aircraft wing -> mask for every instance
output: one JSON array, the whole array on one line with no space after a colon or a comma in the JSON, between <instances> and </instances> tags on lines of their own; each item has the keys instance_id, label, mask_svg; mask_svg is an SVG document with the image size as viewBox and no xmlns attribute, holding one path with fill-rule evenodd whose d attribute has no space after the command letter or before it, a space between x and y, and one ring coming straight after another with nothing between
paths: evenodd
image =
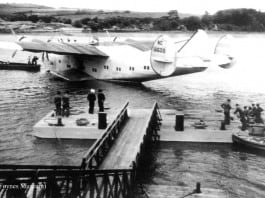
<instances>
[{"instance_id":1,"label":"aircraft wing","mask_svg":"<svg viewBox=\"0 0 265 198\"><path fill-rule=\"evenodd\" d=\"M66 54L73 55L78 55L97 56L108 57L108 55L101 51L95 46L87 44L73 43L53 42L46 42L39 40L33 40L31 41L24 41L16 42L24 51L35 52L45 52L63 55L68 55Z\"/></svg>"},{"instance_id":2,"label":"aircraft wing","mask_svg":"<svg viewBox=\"0 0 265 198\"><path fill-rule=\"evenodd\" d=\"M138 41L131 39L127 39L122 43L136 48L139 50L144 51L152 50L151 49L154 43L154 41Z\"/></svg>"}]
</instances>

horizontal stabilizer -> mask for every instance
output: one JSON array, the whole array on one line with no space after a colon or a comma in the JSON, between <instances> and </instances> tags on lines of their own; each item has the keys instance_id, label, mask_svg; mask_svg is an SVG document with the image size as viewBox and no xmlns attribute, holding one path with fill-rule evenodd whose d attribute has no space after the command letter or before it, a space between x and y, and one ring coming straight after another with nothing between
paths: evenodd
<instances>
[{"instance_id":1,"label":"horizontal stabilizer","mask_svg":"<svg viewBox=\"0 0 265 198\"><path fill-rule=\"evenodd\" d=\"M153 60L158 62L165 63L173 63L173 61L172 60L164 59L159 58L161 59L157 58L153 58Z\"/></svg>"},{"instance_id":2,"label":"horizontal stabilizer","mask_svg":"<svg viewBox=\"0 0 265 198\"><path fill-rule=\"evenodd\" d=\"M95 79L93 78L84 72L81 71L76 69L69 69L71 70L67 70L58 72L51 71L51 74L55 75L55 76L64 80L73 82L84 81Z\"/></svg>"}]
</instances>

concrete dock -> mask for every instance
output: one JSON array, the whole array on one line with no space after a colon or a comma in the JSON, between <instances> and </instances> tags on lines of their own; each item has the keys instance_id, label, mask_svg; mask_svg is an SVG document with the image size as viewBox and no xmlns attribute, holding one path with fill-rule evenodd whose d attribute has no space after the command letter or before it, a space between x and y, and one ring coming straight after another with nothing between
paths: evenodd
<instances>
[{"instance_id":1,"label":"concrete dock","mask_svg":"<svg viewBox=\"0 0 265 198\"><path fill-rule=\"evenodd\" d=\"M230 125L226 125L226 130L220 130L221 122L223 119L223 113L217 112L210 115L202 115L202 111L184 111L182 112L170 109L159 109L162 119L161 126L158 132L160 136L160 141L167 142L188 142L223 143L232 143L232 133L238 132L239 130L240 123L238 119L233 120ZM33 135L39 138L80 139L99 139L106 130L98 129L98 110L96 109L94 114L88 114L87 108L79 108L77 109L72 109L69 117L63 117L62 120L64 126L56 126L57 119L54 115L54 112L50 112L33 127L34 131ZM129 132L132 131L140 131L144 126L145 114L151 109L133 109L128 107L128 113L130 118L121 135L124 136L123 133L126 133L128 137L132 138L136 135L137 136L136 132ZM112 108L107 110L106 109L107 119L107 124L110 125L119 113L119 109ZM176 116L181 114L184 115L184 131L175 131L176 120ZM195 122L197 122L202 118L207 126L205 129L197 129L193 126ZM75 121L81 118L86 118L89 122L89 124L85 126L78 126ZM137 112L140 121L133 123L136 119L135 112Z\"/></svg>"},{"instance_id":2,"label":"concrete dock","mask_svg":"<svg viewBox=\"0 0 265 198\"><path fill-rule=\"evenodd\" d=\"M221 122L223 119L223 113L217 113L217 111L215 115L201 115L199 111L191 113L194 115L189 112L189 116L194 118L185 118L185 112L179 112L175 110L165 109L160 109L162 119L162 123L161 128L159 132L160 137L160 141L169 141L188 142L223 143L232 143L232 133L239 131L240 122L236 118L236 120L231 121L230 125L226 125L226 130L220 130ZM177 114L181 114L184 113L184 131L175 131L175 118ZM198 120L203 117L204 122L208 126L204 129L196 129L193 125L194 123L200 121Z\"/></svg>"},{"instance_id":3,"label":"concrete dock","mask_svg":"<svg viewBox=\"0 0 265 198\"><path fill-rule=\"evenodd\" d=\"M99 109L95 108L94 114L89 114L87 108L83 107L84 108L74 108L70 110L70 117L62 117L62 122L63 126L56 126L57 122L57 118L54 111L50 112L34 125L33 130L33 135L39 138L56 139L97 139L103 135L106 129L98 129L98 110ZM107 124L111 123L117 115L119 109L112 108L105 111L107 114ZM79 126L75 123L78 119L82 119L84 118L88 120L88 124L85 126Z\"/></svg>"}]
</instances>

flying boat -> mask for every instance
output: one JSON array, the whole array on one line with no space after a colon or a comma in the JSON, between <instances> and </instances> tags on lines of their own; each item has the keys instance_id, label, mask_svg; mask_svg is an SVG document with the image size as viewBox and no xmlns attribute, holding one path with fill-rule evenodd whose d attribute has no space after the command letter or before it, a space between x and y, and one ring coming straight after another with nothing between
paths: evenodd
<instances>
[{"instance_id":1,"label":"flying boat","mask_svg":"<svg viewBox=\"0 0 265 198\"><path fill-rule=\"evenodd\" d=\"M215 44L214 49L210 49L209 42L206 32L202 30L198 30L188 38L176 41L172 38L166 35L160 35L154 41L146 40L121 39L117 37L103 40L94 37L88 42L81 42L76 39L70 37L65 39L60 38L44 40L38 39L29 39L26 37L21 37L16 43L16 50L20 50L35 53L42 53L42 64L49 70L51 74L67 81L82 81L92 79L115 81L137 82L141 82L205 71L211 64L216 64L223 68L230 68L234 63L235 60L230 51L232 36L224 35Z\"/></svg>"}]
</instances>

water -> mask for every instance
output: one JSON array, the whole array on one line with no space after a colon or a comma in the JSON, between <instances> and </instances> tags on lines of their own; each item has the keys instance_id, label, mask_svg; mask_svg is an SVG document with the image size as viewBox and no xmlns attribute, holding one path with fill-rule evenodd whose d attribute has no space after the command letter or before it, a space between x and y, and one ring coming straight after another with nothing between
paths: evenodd
<instances>
[{"instance_id":1,"label":"water","mask_svg":"<svg viewBox=\"0 0 265 198\"><path fill-rule=\"evenodd\" d=\"M212 114L217 113L215 109L220 109L220 104L228 98L232 99L232 104L238 103L244 105L248 105L254 102L265 108L265 93L264 62L265 40L263 34L254 34L233 33L235 40L235 53L237 57L237 63L233 68L226 70L213 66L204 72L200 73L147 82L142 85L125 85L95 80L79 83L71 83L55 80L42 68L41 72L35 73L20 71L0 71L0 162L7 164L15 164L80 165L82 157L93 142L89 141L63 141L37 140L32 135L32 126L48 112L53 108L53 96L57 90L64 91L69 90L71 94L71 102L74 106L87 105L86 94L90 88L102 88L107 96L107 106L117 107L129 100L131 107L151 107L154 101L158 101L161 108L183 109L187 112L196 109ZM217 145L213 144L200 144L164 143L152 153L155 157L152 163L151 176L146 179L146 183L171 185L194 186L196 182L200 181L203 187L221 188L229 191L232 197L265 197L265 170L264 155L256 152L234 148L230 145L224 144ZM14 59L26 61L28 54L23 52L19 52ZM10 57L13 51L1 51L0 58ZM209 37L213 40L222 34L212 32ZM147 37L146 33L128 35L134 37ZM12 40L12 36L2 35L0 40ZM160 33L148 34L152 39ZM183 34L176 35L170 34L175 37L188 36Z\"/></svg>"}]
</instances>

